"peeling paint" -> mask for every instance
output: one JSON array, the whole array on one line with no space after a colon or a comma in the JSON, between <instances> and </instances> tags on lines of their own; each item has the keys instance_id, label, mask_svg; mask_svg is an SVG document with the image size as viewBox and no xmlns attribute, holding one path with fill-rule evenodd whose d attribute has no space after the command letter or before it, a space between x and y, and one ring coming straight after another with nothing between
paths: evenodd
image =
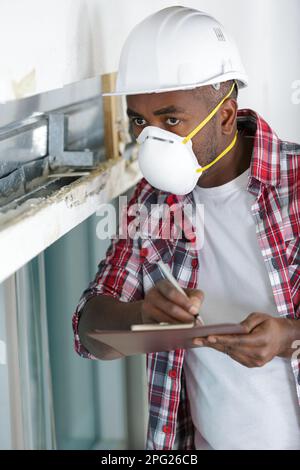
<instances>
[{"instance_id":1,"label":"peeling paint","mask_svg":"<svg viewBox=\"0 0 300 470\"><path fill-rule=\"evenodd\" d=\"M36 92L36 71L34 67L29 73L24 76L19 80L18 81L12 80L12 88L15 100L16 99L20 99L33 94Z\"/></svg>"}]
</instances>

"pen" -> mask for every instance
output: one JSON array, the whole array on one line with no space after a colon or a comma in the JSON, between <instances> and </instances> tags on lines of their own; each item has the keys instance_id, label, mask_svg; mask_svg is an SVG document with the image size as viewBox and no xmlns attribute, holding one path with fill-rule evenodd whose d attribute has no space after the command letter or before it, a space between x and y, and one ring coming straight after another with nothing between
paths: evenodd
<instances>
[{"instance_id":1,"label":"pen","mask_svg":"<svg viewBox=\"0 0 300 470\"><path fill-rule=\"evenodd\" d=\"M187 297L187 295L185 292L178 283L176 279L173 276L168 266L160 260L157 263L159 267L163 273L166 279L180 292L185 296ZM194 322L194 326L196 324L197 320L203 324L201 325L205 325L199 313L195 316Z\"/></svg>"}]
</instances>

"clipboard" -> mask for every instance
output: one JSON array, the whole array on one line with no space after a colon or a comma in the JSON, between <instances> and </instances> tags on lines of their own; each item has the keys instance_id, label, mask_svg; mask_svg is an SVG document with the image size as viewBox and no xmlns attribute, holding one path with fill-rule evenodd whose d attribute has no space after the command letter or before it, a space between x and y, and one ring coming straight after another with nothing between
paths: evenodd
<instances>
[{"instance_id":1,"label":"clipboard","mask_svg":"<svg viewBox=\"0 0 300 470\"><path fill-rule=\"evenodd\" d=\"M215 334L245 334L245 330L241 324L226 323L201 326L190 324L187 328L185 324L180 328L172 328L172 325L157 329L151 329L151 326L145 330L136 331L126 330L95 330L88 332L88 336L112 348L122 356L128 356L155 352L172 351L176 349L186 349L198 347L191 342L196 337L204 337ZM108 356L111 354L108 351Z\"/></svg>"}]
</instances>

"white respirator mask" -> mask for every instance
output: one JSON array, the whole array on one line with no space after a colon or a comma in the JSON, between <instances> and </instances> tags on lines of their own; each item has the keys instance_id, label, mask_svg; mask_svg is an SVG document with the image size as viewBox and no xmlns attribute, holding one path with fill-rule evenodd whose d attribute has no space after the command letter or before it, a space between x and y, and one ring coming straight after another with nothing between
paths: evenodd
<instances>
[{"instance_id":1,"label":"white respirator mask","mask_svg":"<svg viewBox=\"0 0 300 470\"><path fill-rule=\"evenodd\" d=\"M237 131L229 146L217 157L210 163L204 167L200 166L192 148L192 139L213 117L224 102L231 94L235 85L234 83L229 92L207 117L187 136L183 137L155 126L149 126L145 127L136 140L140 144L138 158L139 166L142 173L146 180L155 188L177 195L185 195L192 191L195 187L199 178L203 172L215 164L233 148L237 139Z\"/></svg>"}]
</instances>

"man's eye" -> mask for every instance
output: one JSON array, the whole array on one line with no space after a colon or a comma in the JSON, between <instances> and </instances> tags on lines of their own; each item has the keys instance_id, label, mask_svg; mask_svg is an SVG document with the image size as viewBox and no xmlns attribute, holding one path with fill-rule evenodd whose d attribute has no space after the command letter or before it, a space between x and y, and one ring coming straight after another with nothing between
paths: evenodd
<instances>
[{"instance_id":1,"label":"man's eye","mask_svg":"<svg viewBox=\"0 0 300 470\"><path fill-rule=\"evenodd\" d=\"M167 118L166 123L171 126L175 126L179 124L180 120L176 118L172 117L168 118L168 120Z\"/></svg>"},{"instance_id":2,"label":"man's eye","mask_svg":"<svg viewBox=\"0 0 300 470\"><path fill-rule=\"evenodd\" d=\"M135 118L131 121L133 121L134 125L139 126L144 126L146 123L145 119L139 118Z\"/></svg>"}]
</instances>

